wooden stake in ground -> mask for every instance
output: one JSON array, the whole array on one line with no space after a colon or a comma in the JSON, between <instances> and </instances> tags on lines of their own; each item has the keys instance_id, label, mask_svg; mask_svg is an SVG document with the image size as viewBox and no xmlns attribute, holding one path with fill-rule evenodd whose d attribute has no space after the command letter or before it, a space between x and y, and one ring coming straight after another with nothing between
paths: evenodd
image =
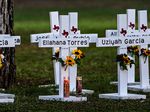
<instances>
[{"instance_id":1,"label":"wooden stake in ground","mask_svg":"<svg viewBox=\"0 0 150 112\"><path fill-rule=\"evenodd\" d=\"M0 87L2 88L6 88L10 87L14 83L16 75L16 71L15 58L15 48L0 48L0 50L6 58L6 61L4 66L0 71ZM12 0L0 0L0 34L13 34L13 7L14 1Z\"/></svg>"}]
</instances>

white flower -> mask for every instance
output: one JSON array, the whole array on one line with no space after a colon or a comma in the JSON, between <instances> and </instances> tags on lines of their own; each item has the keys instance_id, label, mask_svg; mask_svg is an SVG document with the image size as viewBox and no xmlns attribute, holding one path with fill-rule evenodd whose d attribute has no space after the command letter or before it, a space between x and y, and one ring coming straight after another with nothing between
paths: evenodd
<instances>
[{"instance_id":1,"label":"white flower","mask_svg":"<svg viewBox=\"0 0 150 112\"><path fill-rule=\"evenodd\" d=\"M1 58L4 59L5 58L3 54L0 54Z\"/></svg>"}]
</instances>

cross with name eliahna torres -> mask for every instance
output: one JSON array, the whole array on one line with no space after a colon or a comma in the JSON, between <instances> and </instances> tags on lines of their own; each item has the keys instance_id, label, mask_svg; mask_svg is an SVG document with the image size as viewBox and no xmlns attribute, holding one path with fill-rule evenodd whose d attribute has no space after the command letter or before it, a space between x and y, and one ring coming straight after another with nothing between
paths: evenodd
<instances>
[{"instance_id":1,"label":"cross with name eliahna torres","mask_svg":"<svg viewBox=\"0 0 150 112\"><path fill-rule=\"evenodd\" d=\"M88 47L89 45L89 39L85 39L78 37L78 39L73 38L72 35L64 35L64 31L67 32L69 32L69 16L65 15L61 15L60 18L60 29L61 35L57 35L56 38L52 38L42 39L39 40L39 47L40 47L48 48L59 47L60 51L60 57L63 61L67 63L66 61L68 58L72 59L72 58L69 51L70 51L71 46L72 48L81 47ZM60 69L59 86L59 95L53 95L43 96L39 96L39 99L42 100L53 100L66 101L70 101L74 102L79 101L87 101L87 97L86 97L78 96L80 97L73 96L65 97L64 94L64 79L69 79L70 74L71 75L69 71L70 68L74 66L68 66L66 63L65 66L61 62L60 64ZM69 91L70 93L70 90Z\"/></svg>"}]
</instances>

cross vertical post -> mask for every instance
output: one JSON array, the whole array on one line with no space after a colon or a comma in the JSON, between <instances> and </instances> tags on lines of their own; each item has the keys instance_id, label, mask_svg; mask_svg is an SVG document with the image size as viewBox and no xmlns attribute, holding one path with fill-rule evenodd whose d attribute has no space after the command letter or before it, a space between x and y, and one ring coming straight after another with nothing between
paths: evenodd
<instances>
[{"instance_id":1,"label":"cross vertical post","mask_svg":"<svg viewBox=\"0 0 150 112\"><path fill-rule=\"evenodd\" d=\"M146 59L142 54L141 56L141 51L139 53L140 57L139 55L139 68L140 72L139 70L140 74L140 83L139 85L131 86L127 87L129 88L129 90L137 91L150 92L150 88L149 75L149 60L148 55ZM139 11L138 12L138 29L141 35L141 37L148 38L150 38L150 29L148 29L147 11L145 10L141 10ZM148 49L148 44L144 44L146 45L141 45L140 48L140 50L143 49Z\"/></svg>"},{"instance_id":2,"label":"cross vertical post","mask_svg":"<svg viewBox=\"0 0 150 112\"><path fill-rule=\"evenodd\" d=\"M125 71L121 70L119 63L117 64L118 68L117 66L118 70L118 92L120 96L124 96L127 95L127 89L128 75L128 71L124 70ZM117 16L117 27L119 36L123 37L126 36L122 33L121 32L122 28L123 30L127 30L127 15L125 14L120 14L118 15ZM127 49L126 47L122 47L122 46L117 49L117 54L127 54Z\"/></svg>"},{"instance_id":3,"label":"cross vertical post","mask_svg":"<svg viewBox=\"0 0 150 112\"><path fill-rule=\"evenodd\" d=\"M135 16L136 18L135 14L136 10L134 9L128 9L127 12L127 28L128 32L133 32L134 34L135 28ZM135 65L132 65L131 69L129 66L128 71L128 83L134 84L135 82ZM131 59L135 61L135 56L134 55L132 56L131 54L127 54L131 57L133 58Z\"/></svg>"},{"instance_id":4,"label":"cross vertical post","mask_svg":"<svg viewBox=\"0 0 150 112\"><path fill-rule=\"evenodd\" d=\"M145 87L147 88L149 85L149 60L148 62L149 58L147 56L146 60L142 57L144 56L140 56L139 60L140 64L140 84L142 88L146 88ZM142 29L142 24L144 26L148 26L147 17L148 19L147 15L147 11L138 11L138 17L139 25L138 23L139 26L138 27L140 32L143 33L142 35L144 36L144 33L148 32L146 28L146 31ZM148 47L148 45L143 45L141 46L140 47L140 48L144 48L147 49Z\"/></svg>"},{"instance_id":5,"label":"cross vertical post","mask_svg":"<svg viewBox=\"0 0 150 112\"><path fill-rule=\"evenodd\" d=\"M74 12L70 12L69 15L69 21L70 19L69 24L69 33L70 35L75 34L77 33L78 29L78 13ZM75 64L73 68L72 66L69 70L69 73L70 77L69 75L70 81L70 90L71 92L76 91L76 84L77 70L77 64ZM76 48L70 48L70 54L71 54L73 50L78 49Z\"/></svg>"},{"instance_id":6,"label":"cross vertical post","mask_svg":"<svg viewBox=\"0 0 150 112\"><path fill-rule=\"evenodd\" d=\"M61 66L60 69L60 77L59 84L60 82L59 87L59 94L63 99L64 95L64 86L63 88L64 84L64 78L69 78L69 71L70 67L67 67L66 71L65 68L60 65ZM69 32L69 16L67 15L61 15L60 18L60 34L63 38L67 38L68 34L67 36L62 33L67 32ZM67 47L62 48L61 46L60 51L60 56L64 61L68 55L69 57L69 48Z\"/></svg>"},{"instance_id":7,"label":"cross vertical post","mask_svg":"<svg viewBox=\"0 0 150 112\"><path fill-rule=\"evenodd\" d=\"M50 12L49 15L50 15L50 19L51 33L55 34L59 34L60 30L59 21L59 15L58 11L53 11L55 12ZM53 61L54 72L55 84L58 85L59 85L59 81L60 69L59 62ZM52 54L55 55L55 52L60 49L58 48L54 48L56 47L52 48Z\"/></svg>"}]
</instances>

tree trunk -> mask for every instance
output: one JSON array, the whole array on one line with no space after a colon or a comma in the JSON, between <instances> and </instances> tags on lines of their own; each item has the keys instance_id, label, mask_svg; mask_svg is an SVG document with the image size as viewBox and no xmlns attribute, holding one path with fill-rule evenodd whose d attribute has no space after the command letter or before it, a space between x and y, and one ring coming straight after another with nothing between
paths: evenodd
<instances>
[{"instance_id":1,"label":"tree trunk","mask_svg":"<svg viewBox=\"0 0 150 112\"><path fill-rule=\"evenodd\" d=\"M13 84L15 80L16 73L15 56L15 48L2 48L1 50L0 48L0 53L2 53L5 57L5 59L3 61L3 66L0 70L0 87L3 88L7 88L13 85ZM14 1L12 0L0 0L0 34L8 34L12 35L13 33L13 9L14 5L13 7Z\"/></svg>"}]
</instances>

